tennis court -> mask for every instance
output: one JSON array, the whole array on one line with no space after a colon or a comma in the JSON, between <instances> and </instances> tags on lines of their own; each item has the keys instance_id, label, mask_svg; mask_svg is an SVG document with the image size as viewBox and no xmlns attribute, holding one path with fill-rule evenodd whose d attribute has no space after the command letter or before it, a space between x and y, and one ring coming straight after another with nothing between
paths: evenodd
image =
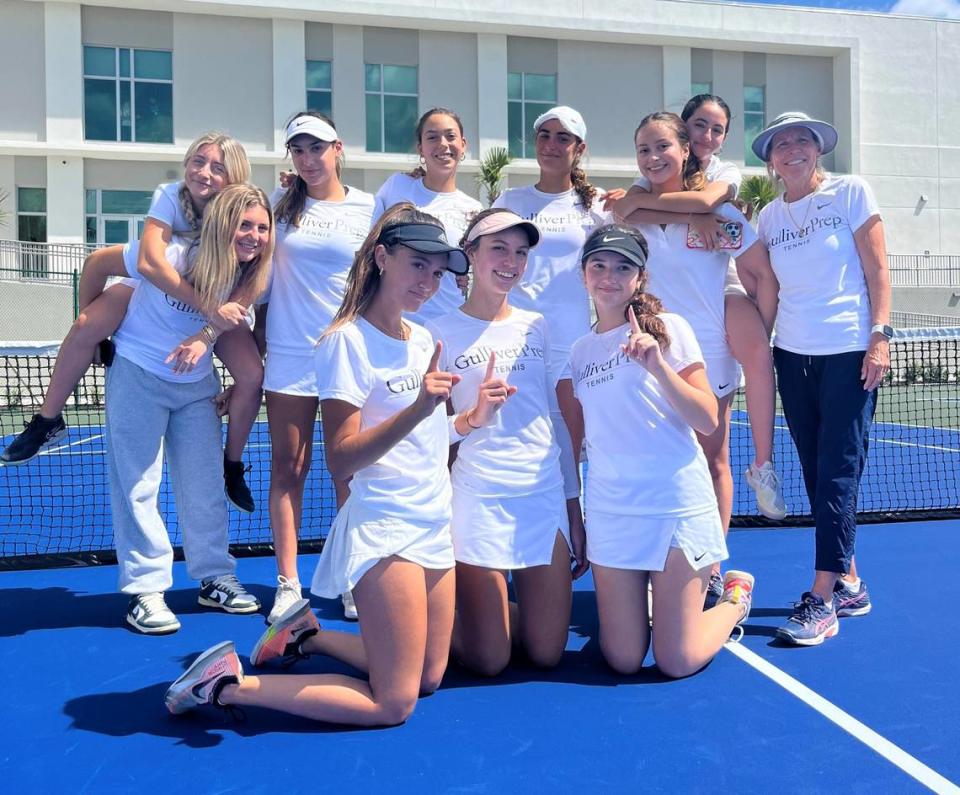
<instances>
[{"instance_id":1,"label":"tennis court","mask_svg":"<svg viewBox=\"0 0 960 795\"><path fill-rule=\"evenodd\" d=\"M955 342L944 360L939 341L935 351L950 369L933 373L930 350L911 345L909 357L923 366L906 374L906 363L883 392L862 492L858 562L876 605L870 617L842 619L839 637L816 649L782 647L773 636L809 580L813 546L798 464L781 417L777 429L778 464L792 516L783 527L763 527L739 475L749 459L749 429L741 407L734 414L732 440L739 528L730 534L731 563L758 576L754 607L741 644L729 644L704 671L684 681L666 681L650 666L635 678L611 675L599 652L594 591L589 576L577 583L567 649L560 667L545 674L518 661L500 678L482 681L452 666L441 688L400 728L372 731L330 726L251 709L245 722L229 723L210 710L172 719L161 704L164 690L198 652L220 640L234 639L243 661L264 628L262 616L231 616L197 607L195 588L178 562L168 602L184 624L178 634L150 638L122 628L127 598L115 592L116 567L22 568L109 559L111 542L101 409L102 373L92 373L70 411L70 434L32 463L0 469L0 658L10 679L2 748L8 791L267 792L341 789L438 792L599 791L747 791L956 792L960 774L960 700L956 685L956 645L960 624L949 589L960 563L957 540L960 529L960 415ZM231 537L238 552L263 552L269 538L266 504L270 460L266 422L257 422L248 450L258 511L250 517L231 510ZM318 436L304 511L306 548L317 546L332 519L332 485L322 467L322 443ZM276 578L272 557L241 559L238 575L267 604ZM22 388L0 411L3 445L31 412L36 385ZM323 626L358 630L342 621L339 603L313 598ZM347 671L345 667L323 657L301 663L303 671ZM162 494L176 544L179 536L167 486ZM299 572L308 579L317 555L304 554ZM884 519L922 515L940 520L889 523Z\"/></svg>"}]
</instances>

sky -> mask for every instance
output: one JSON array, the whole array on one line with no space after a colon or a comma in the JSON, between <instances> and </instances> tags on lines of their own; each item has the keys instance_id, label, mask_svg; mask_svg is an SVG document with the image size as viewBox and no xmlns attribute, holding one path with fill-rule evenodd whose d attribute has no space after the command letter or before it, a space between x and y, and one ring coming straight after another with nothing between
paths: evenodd
<instances>
[{"instance_id":1,"label":"sky","mask_svg":"<svg viewBox=\"0 0 960 795\"><path fill-rule=\"evenodd\" d=\"M750 2L762 4L792 5L810 7L845 9L865 11L884 12L899 14L956 19L960 20L960 0L738 0L738 2Z\"/></svg>"}]
</instances>

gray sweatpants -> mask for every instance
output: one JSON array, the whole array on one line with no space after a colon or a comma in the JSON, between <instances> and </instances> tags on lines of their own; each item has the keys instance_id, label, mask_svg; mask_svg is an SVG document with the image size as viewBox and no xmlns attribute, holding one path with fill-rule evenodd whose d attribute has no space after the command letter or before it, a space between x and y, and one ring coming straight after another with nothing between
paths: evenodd
<instances>
[{"instance_id":1,"label":"gray sweatpants","mask_svg":"<svg viewBox=\"0 0 960 795\"><path fill-rule=\"evenodd\" d=\"M117 356L106 377L106 419L107 455L115 542L118 559L120 592L131 594L161 592L171 588L173 553L167 530L157 506L165 452L182 535L188 574L196 581L235 572L236 564L228 549L227 510L223 491L221 423L210 400L220 389L215 372L197 383L174 383L158 378L123 357Z\"/></svg>"}]
</instances>

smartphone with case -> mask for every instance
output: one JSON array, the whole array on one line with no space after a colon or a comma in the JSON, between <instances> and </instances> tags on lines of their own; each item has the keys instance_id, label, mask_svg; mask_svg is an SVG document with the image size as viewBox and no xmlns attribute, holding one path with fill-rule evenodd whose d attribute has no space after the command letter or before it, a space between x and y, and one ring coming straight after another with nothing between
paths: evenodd
<instances>
[{"instance_id":1,"label":"smartphone with case","mask_svg":"<svg viewBox=\"0 0 960 795\"><path fill-rule=\"evenodd\" d=\"M719 249L724 250L739 250L742 244L743 232L742 222L730 220L719 226L726 236L720 239ZM688 226L686 246L691 249L705 249L704 242L699 232Z\"/></svg>"}]
</instances>

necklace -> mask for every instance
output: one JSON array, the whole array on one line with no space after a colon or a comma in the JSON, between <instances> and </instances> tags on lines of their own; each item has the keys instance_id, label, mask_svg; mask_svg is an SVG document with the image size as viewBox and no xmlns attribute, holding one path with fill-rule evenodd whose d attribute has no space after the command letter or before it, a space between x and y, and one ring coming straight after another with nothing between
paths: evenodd
<instances>
[{"instance_id":1,"label":"necklace","mask_svg":"<svg viewBox=\"0 0 960 795\"><path fill-rule=\"evenodd\" d=\"M804 238L807 234L806 225L815 196L819 189L819 181L808 197L808 201L802 222L798 224L793 215L790 209L790 204L784 199L784 206L791 221L797 230L799 238Z\"/></svg>"},{"instance_id":2,"label":"necklace","mask_svg":"<svg viewBox=\"0 0 960 795\"><path fill-rule=\"evenodd\" d=\"M399 333L391 331L383 327L368 317L363 318L382 333L389 337L403 341L407 341L409 337L409 328L401 319Z\"/></svg>"}]
</instances>

